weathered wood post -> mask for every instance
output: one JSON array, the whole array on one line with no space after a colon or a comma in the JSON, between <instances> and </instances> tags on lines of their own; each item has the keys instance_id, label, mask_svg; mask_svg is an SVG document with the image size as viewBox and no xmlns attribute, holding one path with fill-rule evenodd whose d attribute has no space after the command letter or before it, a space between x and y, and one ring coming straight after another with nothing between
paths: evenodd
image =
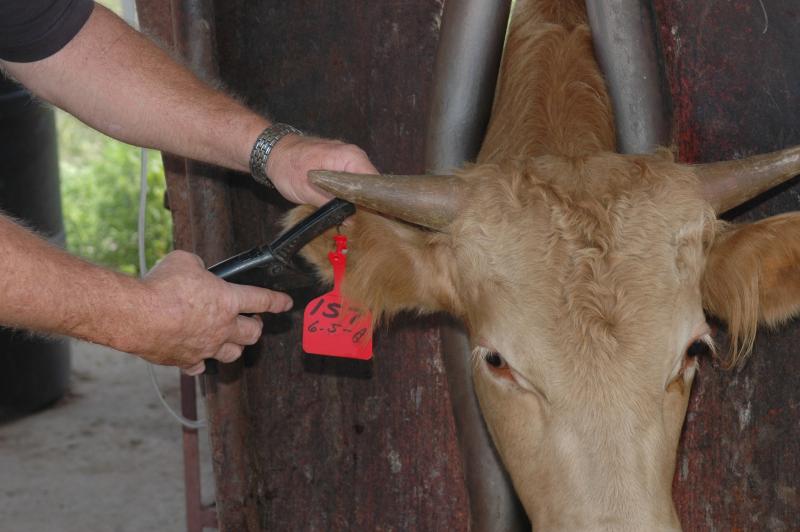
<instances>
[{"instance_id":1,"label":"weathered wood post","mask_svg":"<svg viewBox=\"0 0 800 532\"><path fill-rule=\"evenodd\" d=\"M208 403L217 490L217 509L221 530L465 530L468 525L467 499L455 435L436 319L405 319L377 333L375 361L366 365L305 356L299 342L301 312L295 312L283 319L272 320L257 348L247 353L245 363L226 370L208 386ZM442 2L435 0L366 3L354 0L326 3L299 0L291 2L237 0L216 4L213 24L220 79L253 107L307 131L324 136L339 137L364 147L380 170L399 173L422 172L432 69L438 41ZM277 233L277 219L290 205L241 174L229 174L197 180L179 161L169 160L168 197L176 219L177 246L204 252L196 244L211 230L232 253L265 242ZM175 42L173 28L187 2L173 2L173 9L139 0L141 21L145 31L156 31L164 42ZM204 191L216 188L213 216L196 212ZM293 293L298 311L313 294L301 291ZM171 15L172 25L158 24Z\"/></svg>"}]
</instances>

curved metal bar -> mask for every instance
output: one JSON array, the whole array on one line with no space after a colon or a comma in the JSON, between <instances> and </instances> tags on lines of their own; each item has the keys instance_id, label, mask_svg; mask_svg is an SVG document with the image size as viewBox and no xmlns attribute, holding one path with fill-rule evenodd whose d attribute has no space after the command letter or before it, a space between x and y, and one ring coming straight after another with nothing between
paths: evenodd
<instances>
[{"instance_id":1,"label":"curved metal bar","mask_svg":"<svg viewBox=\"0 0 800 532\"><path fill-rule=\"evenodd\" d=\"M445 4L434 76L433 96L426 141L426 165L429 172L444 175L476 157L483 139L491 110L510 9L511 0L449 0ZM454 324L442 328L443 355L471 510L471 531L477 532L530 530L530 525L494 449L480 413L472 382L469 343L461 326Z\"/></svg>"},{"instance_id":2,"label":"curved metal bar","mask_svg":"<svg viewBox=\"0 0 800 532\"><path fill-rule=\"evenodd\" d=\"M210 0L180 0L172 3L173 25L173 31L177 48L179 52L195 74L204 79L217 77L219 68L216 55L214 3Z\"/></svg>"},{"instance_id":3,"label":"curved metal bar","mask_svg":"<svg viewBox=\"0 0 800 532\"><path fill-rule=\"evenodd\" d=\"M650 153L658 147L669 144L671 136L669 100L664 91L658 59L658 49L655 33L654 15L646 3L639 0L587 0L586 5L597 58L605 77L614 109L618 147L621 153Z\"/></svg>"},{"instance_id":4,"label":"curved metal bar","mask_svg":"<svg viewBox=\"0 0 800 532\"><path fill-rule=\"evenodd\" d=\"M426 138L426 161L428 171L438 174L446 174L476 157L481 146L491 111L511 4L511 0L450 0L445 3L441 21L440 40L433 76L433 97Z\"/></svg>"}]
</instances>

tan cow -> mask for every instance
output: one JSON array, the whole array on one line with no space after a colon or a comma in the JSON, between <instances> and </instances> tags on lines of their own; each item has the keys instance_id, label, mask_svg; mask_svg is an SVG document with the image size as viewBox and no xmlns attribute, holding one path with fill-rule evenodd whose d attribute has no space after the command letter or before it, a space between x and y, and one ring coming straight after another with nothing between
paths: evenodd
<instances>
[{"instance_id":1,"label":"tan cow","mask_svg":"<svg viewBox=\"0 0 800 532\"><path fill-rule=\"evenodd\" d=\"M718 221L716 215L799 171L800 149L738 162L697 166L677 165L666 151L652 156L615 155L612 110L593 53L583 5L574 1L516 2L490 126L477 162L450 177L368 176L317 173L314 182L337 195L411 224L361 210L345 231L351 240L350 270L345 290L385 316L407 308L427 312L446 311L465 320L474 348L474 379L482 411L496 446L536 530L668 530L680 528L671 495L676 449L697 364L694 354L712 345L703 309L725 319L737 340L731 361L748 354L758 321L774 325L799 310L800 215L792 213L737 227ZM330 280L326 256L331 239L322 238L307 248L306 254ZM302 207L291 214L292 221L308 213Z\"/></svg>"}]
</instances>

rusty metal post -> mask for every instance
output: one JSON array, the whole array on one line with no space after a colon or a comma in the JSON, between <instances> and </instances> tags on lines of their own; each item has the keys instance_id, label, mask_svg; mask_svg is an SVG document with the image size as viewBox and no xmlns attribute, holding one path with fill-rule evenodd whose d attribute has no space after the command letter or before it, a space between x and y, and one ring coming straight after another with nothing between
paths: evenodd
<instances>
[{"instance_id":1,"label":"rusty metal post","mask_svg":"<svg viewBox=\"0 0 800 532\"><path fill-rule=\"evenodd\" d=\"M230 219L227 186L217 169L163 153L168 189L168 201L174 220L174 240L176 248L190 250L200 255L208 264L229 254L231 225L225 221ZM153 0L137 0L137 7L141 28L184 58L197 74L207 79L216 77L217 71L214 48L213 4L208 1L175 1L166 3ZM203 506L200 474L199 435L196 429L183 428L184 469L187 529L191 532L199 532L206 527L215 527L217 523L215 509ZM195 420L197 409L196 379L181 375L181 405L183 416ZM208 219L219 223L208 224Z\"/></svg>"},{"instance_id":2,"label":"rusty metal post","mask_svg":"<svg viewBox=\"0 0 800 532\"><path fill-rule=\"evenodd\" d=\"M491 111L511 4L510 0L454 0L446 3L442 18L441 34L433 78L434 86L426 139L426 167L434 173L445 173L475 159L481 146ZM472 380L469 343L462 326L454 323L442 326L442 349L465 477L470 500L470 525L473 532L502 530L507 532L530 529L530 525L506 473L492 444L481 415Z\"/></svg>"},{"instance_id":3,"label":"rusty metal post","mask_svg":"<svg viewBox=\"0 0 800 532\"><path fill-rule=\"evenodd\" d=\"M215 470L216 491L227 495L217 499L217 511L238 515L240 520L235 527L254 522L255 518L250 507L244 503L247 477L243 453L222 453L229 441L244 439L245 416L241 399L241 362L222 366L218 376L206 376L206 393L208 428L212 446L212 458ZM221 169L187 159L186 164L186 181L192 233L192 251L197 254L208 264L212 264L232 254L234 241L228 185ZM199 78L214 82L218 77L215 36L216 32L214 5L213 0L172 0L171 15L176 49Z\"/></svg>"}]
</instances>

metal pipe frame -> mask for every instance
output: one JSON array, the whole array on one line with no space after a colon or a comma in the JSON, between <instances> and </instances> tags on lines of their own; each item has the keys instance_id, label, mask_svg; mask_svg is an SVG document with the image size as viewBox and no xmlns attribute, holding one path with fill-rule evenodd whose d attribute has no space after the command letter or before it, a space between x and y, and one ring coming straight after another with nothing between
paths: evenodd
<instances>
[{"instance_id":1,"label":"metal pipe frame","mask_svg":"<svg viewBox=\"0 0 800 532\"><path fill-rule=\"evenodd\" d=\"M480 149L491 112L510 11L511 0L450 0L445 3L441 22L440 39L433 76L432 106L427 128L425 161L429 171L443 174L475 159Z\"/></svg>"},{"instance_id":2,"label":"metal pipe frame","mask_svg":"<svg viewBox=\"0 0 800 532\"><path fill-rule=\"evenodd\" d=\"M650 153L660 146L668 146L671 136L671 124L669 102L659 65L659 52L655 29L655 18L650 4L641 0L586 0L586 6L597 59L604 74L614 110L618 148L621 153Z\"/></svg>"},{"instance_id":3,"label":"metal pipe frame","mask_svg":"<svg viewBox=\"0 0 800 532\"><path fill-rule=\"evenodd\" d=\"M442 17L439 48L434 69L432 107L426 135L426 167L433 173L444 174L475 159L481 146L491 111L512 0L449 0L445 5ZM530 525L486 430L474 390L470 362L470 346L463 328L456 323L441 329L443 356L461 457L470 503L471 531L477 532L530 530Z\"/></svg>"}]
</instances>

